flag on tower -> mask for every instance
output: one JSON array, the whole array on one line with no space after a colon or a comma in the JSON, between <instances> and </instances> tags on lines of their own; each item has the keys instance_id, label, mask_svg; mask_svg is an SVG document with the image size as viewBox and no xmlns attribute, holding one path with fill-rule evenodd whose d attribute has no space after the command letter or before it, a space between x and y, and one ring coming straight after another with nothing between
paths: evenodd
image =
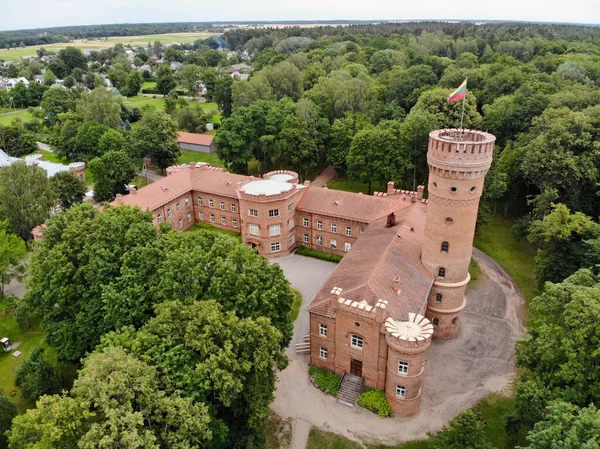
<instances>
[{"instance_id":1,"label":"flag on tower","mask_svg":"<svg viewBox=\"0 0 600 449\"><path fill-rule=\"evenodd\" d=\"M466 95L467 89L467 79L465 79L465 80L447 99L448 102L464 99Z\"/></svg>"}]
</instances>

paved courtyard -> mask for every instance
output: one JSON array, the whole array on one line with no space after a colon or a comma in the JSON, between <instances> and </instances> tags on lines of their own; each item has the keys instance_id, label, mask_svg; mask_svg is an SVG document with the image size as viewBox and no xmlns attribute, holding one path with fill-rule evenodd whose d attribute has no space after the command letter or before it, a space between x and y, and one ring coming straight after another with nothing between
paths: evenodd
<instances>
[{"instance_id":1,"label":"paved courtyard","mask_svg":"<svg viewBox=\"0 0 600 449\"><path fill-rule=\"evenodd\" d=\"M295 255L273 260L281 265L292 286L303 293L303 303L299 317L295 325L295 336L287 352L292 361L287 369L280 373L272 409L283 417L294 418L292 449L305 449L308 433L312 425L355 439L392 444L427 437L427 433L436 431L462 411L491 393L506 391L512 383L514 371L514 343L524 329L521 324L523 298L508 275L491 258L474 249L474 256L479 263L485 276L469 287L461 334L455 340L433 343L425 359L426 372L423 383L423 393L420 414L412 418L395 418L382 419L360 407L349 408L337 403L336 399L321 392L312 386L307 375L308 355L295 355L294 346L308 331L308 313L306 309L336 265L330 263Z\"/></svg>"}]
</instances>

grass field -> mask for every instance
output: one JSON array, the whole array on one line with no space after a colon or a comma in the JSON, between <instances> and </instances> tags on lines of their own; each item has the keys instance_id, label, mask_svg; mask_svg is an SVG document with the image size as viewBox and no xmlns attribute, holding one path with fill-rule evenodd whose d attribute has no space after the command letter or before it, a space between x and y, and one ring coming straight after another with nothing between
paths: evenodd
<instances>
[{"instance_id":1,"label":"grass field","mask_svg":"<svg viewBox=\"0 0 600 449\"><path fill-rule=\"evenodd\" d=\"M187 232L192 232L200 230L205 230L213 232L235 238L241 242L242 238L240 233L225 229L219 228L208 223L200 222L202 223L196 223L191 227L189 228Z\"/></svg>"},{"instance_id":2,"label":"grass field","mask_svg":"<svg viewBox=\"0 0 600 449\"><path fill-rule=\"evenodd\" d=\"M513 222L500 216L493 216L488 224L480 228L475 235L474 246L487 254L498 262L502 267L513 279L528 301L538 293L537 284L535 277L535 264L534 260L535 254L535 248L524 239L517 241L512 238L510 231Z\"/></svg>"},{"instance_id":3,"label":"grass field","mask_svg":"<svg viewBox=\"0 0 600 449\"><path fill-rule=\"evenodd\" d=\"M0 125L10 125L14 118L21 118L23 123L36 118L26 110L19 110L19 112L9 113L11 114L0 115Z\"/></svg>"},{"instance_id":4,"label":"grass field","mask_svg":"<svg viewBox=\"0 0 600 449\"><path fill-rule=\"evenodd\" d=\"M326 186L330 189L345 191L349 192L360 193L368 194L368 183L364 183L359 181L354 181L344 178L338 178L329 182ZM372 183L372 190L371 194L376 191L385 192L386 188L382 185L377 183Z\"/></svg>"},{"instance_id":5,"label":"grass field","mask_svg":"<svg viewBox=\"0 0 600 449\"><path fill-rule=\"evenodd\" d=\"M198 152L187 150L182 150L181 156L178 161L179 164L188 164L192 162L206 162L218 167L224 166L223 162L219 159L216 153L208 153Z\"/></svg>"},{"instance_id":6,"label":"grass field","mask_svg":"<svg viewBox=\"0 0 600 449\"><path fill-rule=\"evenodd\" d=\"M204 39L208 37L218 35L215 33L202 32L194 33L179 33L150 35L128 36L120 36L110 37L106 39L98 38L99 39L79 40L67 43L58 43L39 46L31 46L23 48L16 48L8 50L4 49L0 50L0 59L8 60L20 58L24 56L31 56L36 55L38 50L43 47L48 51L56 52L69 46L74 46L82 50L97 50L112 47L117 43L146 46L155 42L159 41L164 44L177 42L182 43L191 43L199 39Z\"/></svg>"}]
</instances>

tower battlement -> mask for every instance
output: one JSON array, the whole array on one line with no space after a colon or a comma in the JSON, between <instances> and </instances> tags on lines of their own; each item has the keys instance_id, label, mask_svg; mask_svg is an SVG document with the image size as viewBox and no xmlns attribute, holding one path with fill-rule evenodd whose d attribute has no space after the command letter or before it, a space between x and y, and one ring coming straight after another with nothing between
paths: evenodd
<instances>
[{"instance_id":1,"label":"tower battlement","mask_svg":"<svg viewBox=\"0 0 600 449\"><path fill-rule=\"evenodd\" d=\"M446 177L459 178L470 178L484 176L492 161L495 140L495 136L486 132L474 130L445 129L431 132L429 136L428 164L433 173Z\"/></svg>"}]
</instances>

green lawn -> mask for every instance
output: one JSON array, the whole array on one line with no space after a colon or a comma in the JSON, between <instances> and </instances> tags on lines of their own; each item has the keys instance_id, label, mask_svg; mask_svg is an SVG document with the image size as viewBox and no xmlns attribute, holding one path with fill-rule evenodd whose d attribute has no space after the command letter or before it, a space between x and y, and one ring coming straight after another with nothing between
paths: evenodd
<instances>
[{"instance_id":1,"label":"green lawn","mask_svg":"<svg viewBox=\"0 0 600 449\"><path fill-rule=\"evenodd\" d=\"M368 183L364 183L359 181L354 181L344 178L338 178L331 181L326 186L331 189L344 191L357 193L361 192L368 195ZM376 183L372 183L372 190L371 194L376 191L381 192L388 191L383 185Z\"/></svg>"},{"instance_id":2,"label":"green lawn","mask_svg":"<svg viewBox=\"0 0 600 449\"><path fill-rule=\"evenodd\" d=\"M156 81L145 81L143 84L141 89L152 89L156 88Z\"/></svg>"},{"instance_id":3,"label":"green lawn","mask_svg":"<svg viewBox=\"0 0 600 449\"><path fill-rule=\"evenodd\" d=\"M298 290L292 289L292 290L294 294L294 300L290 314L292 318L292 322L296 320L299 314L302 303L302 295Z\"/></svg>"},{"instance_id":4,"label":"green lawn","mask_svg":"<svg viewBox=\"0 0 600 449\"><path fill-rule=\"evenodd\" d=\"M200 230L205 230L213 232L235 238L241 242L242 238L240 233L229 230L216 227L208 223L196 223L188 229L188 232L192 232Z\"/></svg>"},{"instance_id":5,"label":"green lawn","mask_svg":"<svg viewBox=\"0 0 600 449\"><path fill-rule=\"evenodd\" d=\"M524 294L528 301L538 293L537 284L535 277L535 264L534 260L535 254L535 248L524 239L517 241L511 237L510 230L513 222L500 216L495 216L491 218L490 223L482 227L476 233L474 242L474 246L487 254L497 261L502 267L513 279Z\"/></svg>"},{"instance_id":6,"label":"green lawn","mask_svg":"<svg viewBox=\"0 0 600 449\"><path fill-rule=\"evenodd\" d=\"M10 125L13 120L18 117L24 122L26 122L36 118L26 110L22 110L22 111L4 115L0 115L0 125Z\"/></svg>"},{"instance_id":7,"label":"green lawn","mask_svg":"<svg viewBox=\"0 0 600 449\"><path fill-rule=\"evenodd\" d=\"M188 164L192 162L206 162L218 167L224 166L224 164L218 157L217 153L208 153L198 152L187 150L182 150L180 158L178 160L178 164Z\"/></svg>"}]
</instances>

